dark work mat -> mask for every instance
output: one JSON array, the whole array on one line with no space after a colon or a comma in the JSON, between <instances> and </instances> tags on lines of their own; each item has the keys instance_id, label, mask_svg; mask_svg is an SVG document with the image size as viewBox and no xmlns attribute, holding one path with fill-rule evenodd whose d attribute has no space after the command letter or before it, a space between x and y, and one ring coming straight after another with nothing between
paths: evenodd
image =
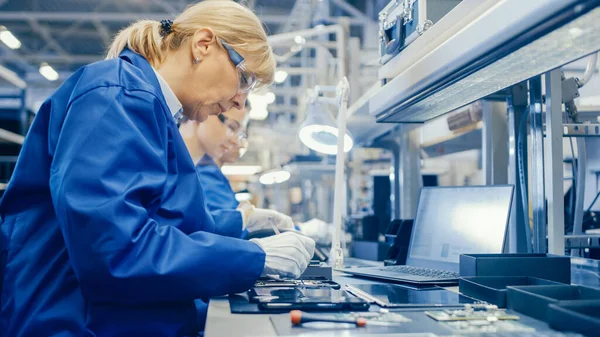
<instances>
[{"instance_id":1,"label":"dark work mat","mask_svg":"<svg viewBox=\"0 0 600 337\"><path fill-rule=\"evenodd\" d=\"M272 310L266 311L261 310L256 303L251 303L249 302L247 294L243 294L229 295L230 310L232 314L266 314L281 313L290 312L285 310L279 311Z\"/></svg>"}]
</instances>

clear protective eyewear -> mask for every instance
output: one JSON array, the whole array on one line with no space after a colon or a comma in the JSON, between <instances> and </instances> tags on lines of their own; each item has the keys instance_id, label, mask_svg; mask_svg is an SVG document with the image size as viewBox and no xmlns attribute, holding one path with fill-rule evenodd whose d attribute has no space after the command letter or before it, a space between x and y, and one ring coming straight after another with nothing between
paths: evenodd
<instances>
[{"instance_id":1,"label":"clear protective eyewear","mask_svg":"<svg viewBox=\"0 0 600 337\"><path fill-rule=\"evenodd\" d=\"M246 142L247 145L247 135L242 129L240 124L236 121L231 120L222 113L218 115L219 120L226 126L227 136L230 138L235 136L238 144L241 148Z\"/></svg>"},{"instance_id":2,"label":"clear protective eyewear","mask_svg":"<svg viewBox=\"0 0 600 337\"><path fill-rule=\"evenodd\" d=\"M226 50L231 61L234 65L239 75L239 85L238 92L244 94L248 93L254 89L258 82L255 74L247 71L246 68L246 61L236 50L221 39L219 39L220 42Z\"/></svg>"}]
</instances>

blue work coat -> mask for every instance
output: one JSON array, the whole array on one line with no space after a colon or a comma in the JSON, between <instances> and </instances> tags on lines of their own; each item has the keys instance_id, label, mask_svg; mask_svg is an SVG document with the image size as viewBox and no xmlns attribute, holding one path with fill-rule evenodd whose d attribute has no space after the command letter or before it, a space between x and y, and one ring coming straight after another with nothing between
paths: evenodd
<instances>
[{"instance_id":1,"label":"blue work coat","mask_svg":"<svg viewBox=\"0 0 600 337\"><path fill-rule=\"evenodd\" d=\"M200 182L203 187L205 196L206 204L213 216L217 225L221 231L229 233L241 233L241 237L244 238L248 235L247 229L242 231L243 224L243 220L240 212L236 209L239 204L235 197L235 193L232 188L228 180L210 156L206 155L196 164L196 169Z\"/></svg>"},{"instance_id":2,"label":"blue work coat","mask_svg":"<svg viewBox=\"0 0 600 337\"><path fill-rule=\"evenodd\" d=\"M265 254L256 244L220 235L241 235L237 233L223 233L206 208L204 195L195 168L168 108L150 64L140 56L126 49L119 58L91 64L77 71L42 105L27 136L10 183L0 204L2 237L7 248L7 260L1 297L0 330L6 336L191 336L203 329L207 305L197 300L247 290L263 271Z\"/></svg>"}]
</instances>

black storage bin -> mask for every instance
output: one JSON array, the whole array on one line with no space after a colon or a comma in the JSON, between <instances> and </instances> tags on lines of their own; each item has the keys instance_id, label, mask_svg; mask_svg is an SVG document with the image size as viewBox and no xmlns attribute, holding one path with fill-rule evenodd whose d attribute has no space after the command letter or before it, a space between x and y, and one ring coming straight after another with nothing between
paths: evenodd
<instances>
[{"instance_id":1,"label":"black storage bin","mask_svg":"<svg viewBox=\"0 0 600 337\"><path fill-rule=\"evenodd\" d=\"M520 286L543 285L561 285L560 283L542 279L530 277L513 277L493 276L491 277L467 277L459 279L459 287L460 293L470 297L496 305L501 308L506 308L506 295L508 286Z\"/></svg>"},{"instance_id":2,"label":"black storage bin","mask_svg":"<svg viewBox=\"0 0 600 337\"><path fill-rule=\"evenodd\" d=\"M575 332L589 336L598 336L600 333L600 300L583 300L579 301L565 301L554 304L550 304L548 310L548 324L554 329L562 331L568 331Z\"/></svg>"},{"instance_id":3,"label":"black storage bin","mask_svg":"<svg viewBox=\"0 0 600 337\"><path fill-rule=\"evenodd\" d=\"M507 289L507 308L511 309L531 317L547 322L548 320L548 305L556 303L560 301L585 300L600 300L600 289L581 286L557 285L539 286L520 286L513 287L509 286Z\"/></svg>"},{"instance_id":4,"label":"black storage bin","mask_svg":"<svg viewBox=\"0 0 600 337\"><path fill-rule=\"evenodd\" d=\"M571 271L570 258L566 256L562 256L547 254L464 254L460 256L460 266L459 268L461 277L472 276L523 276L534 277L566 284L570 284Z\"/></svg>"}]
</instances>

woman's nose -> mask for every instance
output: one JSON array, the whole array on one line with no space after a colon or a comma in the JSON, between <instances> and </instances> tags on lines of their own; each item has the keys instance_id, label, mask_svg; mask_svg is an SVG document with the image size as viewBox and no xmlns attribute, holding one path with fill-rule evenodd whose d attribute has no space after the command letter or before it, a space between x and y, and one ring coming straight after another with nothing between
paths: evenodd
<instances>
[{"instance_id":1,"label":"woman's nose","mask_svg":"<svg viewBox=\"0 0 600 337\"><path fill-rule=\"evenodd\" d=\"M238 93L232 100L233 106L234 107L239 110L241 110L245 105L245 103L247 99L248 94L242 94Z\"/></svg>"}]
</instances>

